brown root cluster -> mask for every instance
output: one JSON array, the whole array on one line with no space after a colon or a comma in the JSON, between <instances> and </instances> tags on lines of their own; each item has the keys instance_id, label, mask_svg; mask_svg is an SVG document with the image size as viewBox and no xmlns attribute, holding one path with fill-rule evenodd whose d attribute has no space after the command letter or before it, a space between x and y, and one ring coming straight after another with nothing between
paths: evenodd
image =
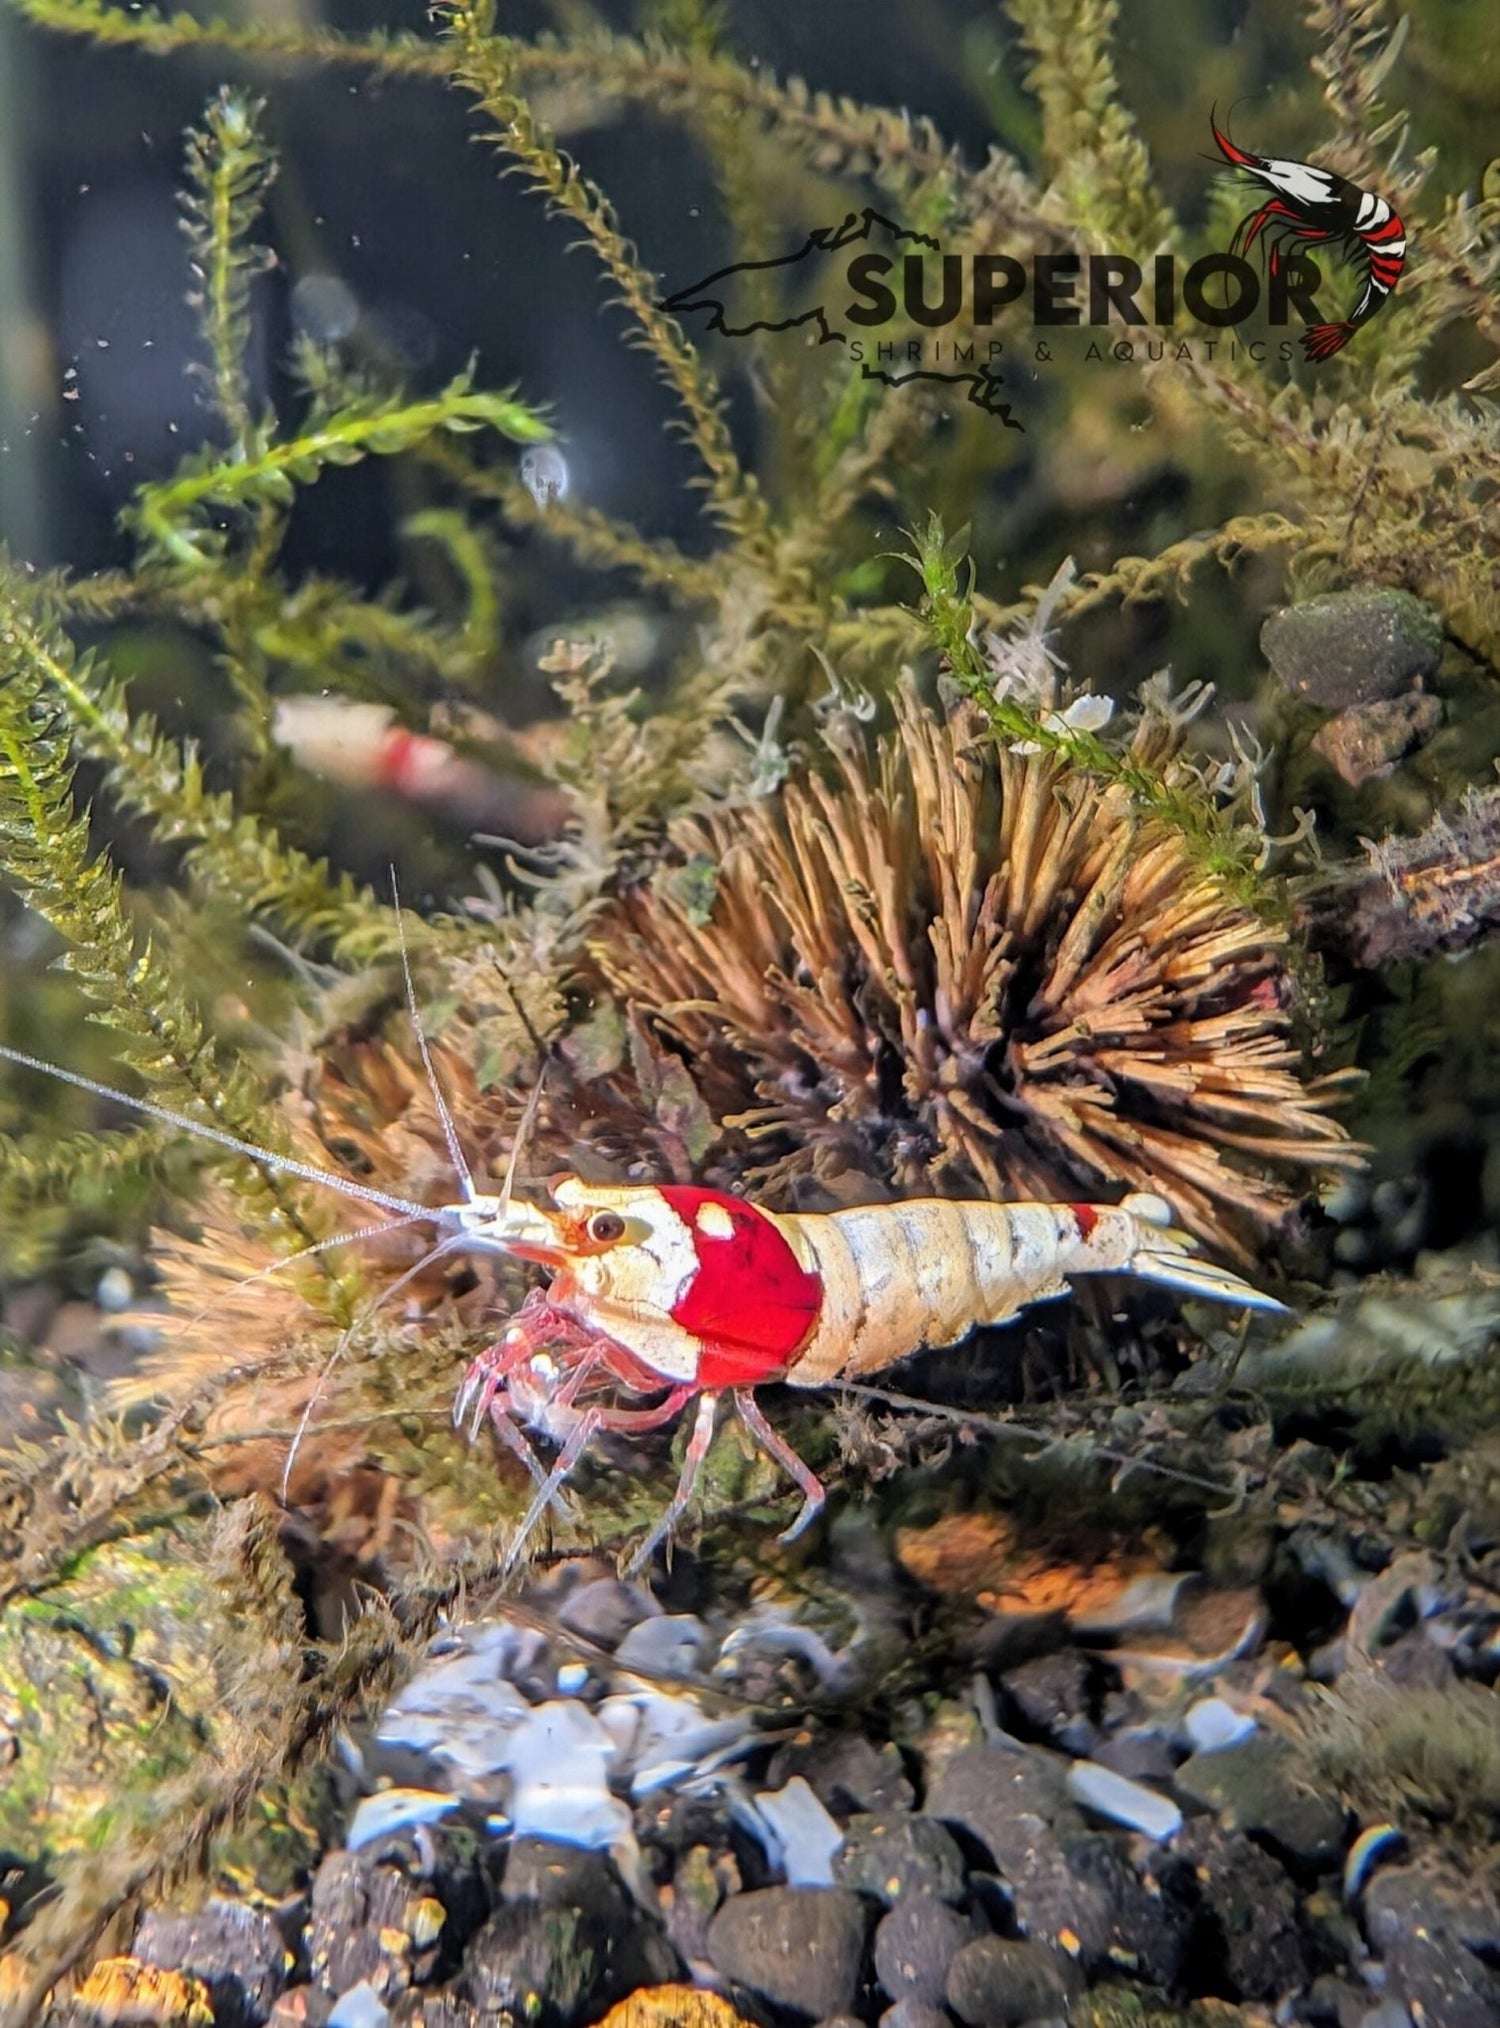
<instances>
[{"instance_id":1,"label":"brown root cluster","mask_svg":"<svg viewBox=\"0 0 1500 2028\"><path fill-rule=\"evenodd\" d=\"M835 742L832 778L809 773L748 808L688 818L673 829L676 864L622 893L597 921L589 950L598 972L619 1000L685 1056L709 1110L747 1151L746 1176L792 1196L808 1177L840 1196L923 1192L1011 1199L1080 1198L1148 1188L1168 1196L1182 1222L1224 1251L1240 1254L1283 1219L1312 1181L1359 1159L1330 1110L1340 1078L1304 1079L1290 1023L1297 996L1283 931L1234 896L1177 831L1063 756L1003 748L969 704L945 718L922 707L908 687L898 696L896 728L870 752L862 740ZM1148 716L1136 734L1137 758L1172 769L1169 722Z\"/></svg>"}]
</instances>

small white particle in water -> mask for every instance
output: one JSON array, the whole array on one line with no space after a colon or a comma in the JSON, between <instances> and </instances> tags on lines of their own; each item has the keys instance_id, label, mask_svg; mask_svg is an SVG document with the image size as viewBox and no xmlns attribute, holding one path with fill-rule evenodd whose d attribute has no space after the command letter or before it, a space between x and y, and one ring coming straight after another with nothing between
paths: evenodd
<instances>
[{"instance_id":1,"label":"small white particle in water","mask_svg":"<svg viewBox=\"0 0 1500 2028\"><path fill-rule=\"evenodd\" d=\"M570 476L567 463L561 452L553 445L543 445L527 449L520 458L519 469L521 480L539 507L544 508L566 499L569 489Z\"/></svg>"}]
</instances>

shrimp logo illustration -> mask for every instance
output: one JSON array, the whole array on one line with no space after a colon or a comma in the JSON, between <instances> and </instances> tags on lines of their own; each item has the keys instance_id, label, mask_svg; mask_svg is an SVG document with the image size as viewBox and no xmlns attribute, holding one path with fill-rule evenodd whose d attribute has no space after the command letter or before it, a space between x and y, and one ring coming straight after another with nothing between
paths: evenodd
<instances>
[{"instance_id":1,"label":"shrimp logo illustration","mask_svg":"<svg viewBox=\"0 0 1500 2028\"><path fill-rule=\"evenodd\" d=\"M1263 231L1269 248L1268 267L1275 278L1285 255L1325 242L1343 255L1361 276L1361 291L1348 315L1340 321L1312 324L1301 334L1307 360L1317 363L1331 358L1382 308L1396 287L1404 267L1407 239L1402 219L1386 200L1331 172L1298 161L1263 157L1235 145L1219 128L1211 114L1211 128L1220 153L1247 182L1272 193L1266 201L1240 221L1231 243L1231 254L1246 255Z\"/></svg>"}]
</instances>

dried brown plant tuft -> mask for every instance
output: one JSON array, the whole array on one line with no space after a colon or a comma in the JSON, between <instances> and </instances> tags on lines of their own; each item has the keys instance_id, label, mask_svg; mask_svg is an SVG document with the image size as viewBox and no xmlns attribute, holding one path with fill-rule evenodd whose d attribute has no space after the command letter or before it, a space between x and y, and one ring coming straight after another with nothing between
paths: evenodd
<instances>
[{"instance_id":1,"label":"dried brown plant tuft","mask_svg":"<svg viewBox=\"0 0 1500 2028\"><path fill-rule=\"evenodd\" d=\"M741 1173L776 1191L809 1175L843 1195L861 1178L893 1189L1014 1199L1111 1195L1124 1188L1159 1190L1209 1243L1239 1256L1287 1214L1308 1182L1360 1159L1330 1110L1340 1079L1302 1080L1287 1009L1296 1001L1284 932L1231 895L1171 827L1062 756L1001 750L969 704L946 720L927 711L907 688L897 699L897 724L871 757L863 740L832 741L834 778L809 773L751 807L687 819L673 829L677 865L624 892L597 921L591 957L612 990L686 1056L706 1103L755 1158ZM1170 722L1148 715L1135 733L1136 757L1172 771Z\"/></svg>"}]
</instances>

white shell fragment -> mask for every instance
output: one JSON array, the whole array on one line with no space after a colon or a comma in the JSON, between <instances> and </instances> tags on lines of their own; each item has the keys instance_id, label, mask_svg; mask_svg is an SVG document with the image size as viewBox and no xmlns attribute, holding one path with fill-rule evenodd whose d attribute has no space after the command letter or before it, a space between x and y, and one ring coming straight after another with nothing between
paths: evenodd
<instances>
[{"instance_id":1,"label":"white shell fragment","mask_svg":"<svg viewBox=\"0 0 1500 2028\"><path fill-rule=\"evenodd\" d=\"M615 1743L596 1716L577 1699L558 1699L534 1707L512 1732L504 1765L514 1779L509 1813L513 1832L593 1848L607 1848L630 1836L631 1810L610 1793L608 1776L616 1751Z\"/></svg>"},{"instance_id":2,"label":"white shell fragment","mask_svg":"<svg viewBox=\"0 0 1500 2028\"><path fill-rule=\"evenodd\" d=\"M664 1614L649 1592L608 1579L580 1585L542 1625L503 1616L447 1631L380 1717L364 1759L364 1779L430 1780L432 1788L391 1789L370 1797L356 1814L350 1845L433 1820L467 1800L495 1836L532 1837L609 1852L629 1886L639 1870L633 1805L668 1790L699 1796L726 1787L792 1885L832 1885L831 1860L842 1832L810 1788L798 1779L766 1799L763 1815L734 1780L730 1767L765 1738L755 1701L707 1684L746 1665L791 1656L823 1685L842 1676L848 1660L781 1611L757 1610L726 1638L717 1639L697 1616ZM569 1638L569 1617L578 1620L578 1640Z\"/></svg>"},{"instance_id":3,"label":"white shell fragment","mask_svg":"<svg viewBox=\"0 0 1500 2028\"><path fill-rule=\"evenodd\" d=\"M1066 1779L1066 1789L1071 1798L1083 1807L1161 1843L1171 1838L1182 1828L1182 1811L1168 1798L1097 1763L1080 1759L1071 1764Z\"/></svg>"},{"instance_id":4,"label":"white shell fragment","mask_svg":"<svg viewBox=\"0 0 1500 2028\"><path fill-rule=\"evenodd\" d=\"M1186 1713L1183 1722L1184 1735L1196 1753L1211 1753L1241 1744L1258 1731L1255 1720L1237 1710L1222 1697L1210 1697L1198 1700Z\"/></svg>"},{"instance_id":5,"label":"white shell fragment","mask_svg":"<svg viewBox=\"0 0 1500 2028\"><path fill-rule=\"evenodd\" d=\"M351 1852L394 1835L405 1829L436 1822L458 1807L459 1799L451 1794L408 1787L383 1790L361 1801L348 1828L345 1844Z\"/></svg>"},{"instance_id":6,"label":"white shell fragment","mask_svg":"<svg viewBox=\"0 0 1500 2028\"><path fill-rule=\"evenodd\" d=\"M606 1699L598 1712L602 1722L619 1744L623 1762L631 1766L630 1793L638 1799L660 1789L707 1777L755 1743L754 1726L740 1713L717 1719L707 1717L695 1696L670 1694L641 1682Z\"/></svg>"},{"instance_id":7,"label":"white shell fragment","mask_svg":"<svg viewBox=\"0 0 1500 2028\"><path fill-rule=\"evenodd\" d=\"M386 2028L392 2017L383 2002L369 1982L364 1980L344 1993L335 2004L328 2018L328 2028Z\"/></svg>"},{"instance_id":8,"label":"white shell fragment","mask_svg":"<svg viewBox=\"0 0 1500 2028\"><path fill-rule=\"evenodd\" d=\"M832 1861L844 1840L844 1832L803 1777L795 1776L778 1791L757 1793L752 1806L742 1811L742 1820L760 1839L773 1862L779 1862L789 1886L830 1887L835 1884Z\"/></svg>"}]
</instances>

